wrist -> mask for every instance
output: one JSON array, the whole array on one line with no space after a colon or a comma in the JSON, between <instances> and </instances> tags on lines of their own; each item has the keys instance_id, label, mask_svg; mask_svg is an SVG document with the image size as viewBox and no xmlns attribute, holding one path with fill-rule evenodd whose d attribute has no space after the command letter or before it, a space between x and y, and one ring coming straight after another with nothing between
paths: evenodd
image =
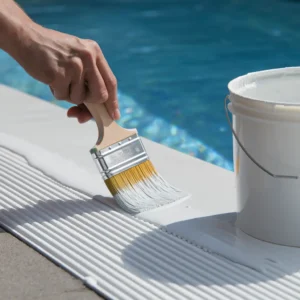
<instances>
[{"instance_id":1,"label":"wrist","mask_svg":"<svg viewBox=\"0 0 300 300\"><path fill-rule=\"evenodd\" d=\"M28 46L32 43L34 33L36 30L37 25L31 20L26 18L25 20L10 20L10 22L2 22L5 24L0 23L0 27L3 27L0 31L0 48L2 49L17 60L20 53Z\"/></svg>"}]
</instances>

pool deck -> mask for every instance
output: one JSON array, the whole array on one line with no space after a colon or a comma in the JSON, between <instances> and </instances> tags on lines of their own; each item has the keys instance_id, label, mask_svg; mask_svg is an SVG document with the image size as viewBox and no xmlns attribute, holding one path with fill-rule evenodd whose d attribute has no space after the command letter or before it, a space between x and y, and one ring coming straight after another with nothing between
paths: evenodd
<instances>
[{"instance_id":1,"label":"pool deck","mask_svg":"<svg viewBox=\"0 0 300 300\"><path fill-rule=\"evenodd\" d=\"M96 294L84 286L82 282L63 270L18 239L0 229L0 264L1 268L0 277L0 291L1 299L10 300L26 300L41 299L48 300L52 299L67 300L85 300L102 299Z\"/></svg>"},{"instance_id":2,"label":"pool deck","mask_svg":"<svg viewBox=\"0 0 300 300\"><path fill-rule=\"evenodd\" d=\"M88 151L97 137L97 129L93 122L79 125L75 119L66 121L66 110L4 86L0 86L0 98L5 107L0 112L0 131L9 134L17 135L33 143L39 142L50 151L55 151L65 157L75 160L78 165L84 167L91 172L95 172L95 167L89 155ZM8 233L1 231L0 236L0 291L1 299L9 300L54 299L81 299L102 299L98 295L89 289L80 281L25 244ZM235 211L234 180L233 173L152 142L145 139L145 145L149 154L154 154L151 159L157 167L162 166L163 176L173 177L173 183L183 189L196 194L199 188L195 182L208 181L201 189L203 194L212 193L215 200L207 201L206 209L207 213L217 213L223 211L226 205L226 211ZM196 179L192 181L187 179L183 182L174 175L174 168L167 168L176 161L176 168L182 172L187 172ZM68 141L65 137L75 132L81 140ZM220 197L224 197L224 193L229 200L221 203L216 202ZM220 179L218 189L214 189L218 174ZM56 143L56 136L61 139L65 143ZM54 126L61 130L53 130ZM69 145L75 150L70 151ZM14 124L9 126L5 124Z\"/></svg>"}]
</instances>

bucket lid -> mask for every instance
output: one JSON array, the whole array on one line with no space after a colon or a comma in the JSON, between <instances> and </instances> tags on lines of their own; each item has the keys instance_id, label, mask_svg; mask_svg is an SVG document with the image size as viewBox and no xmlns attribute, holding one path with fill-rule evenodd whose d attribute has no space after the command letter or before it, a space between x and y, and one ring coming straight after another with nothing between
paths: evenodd
<instances>
[{"instance_id":1,"label":"bucket lid","mask_svg":"<svg viewBox=\"0 0 300 300\"><path fill-rule=\"evenodd\" d=\"M231 80L228 85L228 88L231 94L229 99L232 101L242 99L250 101L251 99L252 105L258 104L268 104L274 106L291 106L300 108L300 67L290 67L286 68L281 68L249 73Z\"/></svg>"}]
</instances>

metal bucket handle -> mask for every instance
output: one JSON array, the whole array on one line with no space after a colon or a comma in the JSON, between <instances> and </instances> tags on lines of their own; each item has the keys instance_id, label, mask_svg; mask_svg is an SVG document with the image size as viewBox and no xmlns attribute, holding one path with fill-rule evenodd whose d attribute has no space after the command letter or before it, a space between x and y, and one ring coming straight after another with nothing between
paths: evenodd
<instances>
[{"instance_id":1,"label":"metal bucket handle","mask_svg":"<svg viewBox=\"0 0 300 300\"><path fill-rule=\"evenodd\" d=\"M241 148L253 163L255 164L262 170L269 175L275 178L295 179L298 179L298 176L288 175L277 175L272 173L265 168L252 157L242 144L239 139L234 129L229 117L228 109L227 104L227 100L231 100L229 99L229 95L227 95L224 100L225 106L226 117L229 125L234 136L237 142Z\"/></svg>"}]
</instances>

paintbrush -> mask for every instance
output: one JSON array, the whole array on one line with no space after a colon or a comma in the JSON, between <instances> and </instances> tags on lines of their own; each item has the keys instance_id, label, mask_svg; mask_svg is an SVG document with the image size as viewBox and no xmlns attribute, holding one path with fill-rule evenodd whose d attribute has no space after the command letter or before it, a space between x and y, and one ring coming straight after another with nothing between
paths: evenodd
<instances>
[{"instance_id":1,"label":"paintbrush","mask_svg":"<svg viewBox=\"0 0 300 300\"><path fill-rule=\"evenodd\" d=\"M156 208L173 202L187 198L188 194L176 188L170 184L157 172L152 164L136 129L126 129L121 127L110 117L104 104L86 103L87 108L88 108L97 124L99 134L97 142L90 152L98 168L107 187L119 206L127 212L132 214L141 212Z\"/></svg>"}]
</instances>

